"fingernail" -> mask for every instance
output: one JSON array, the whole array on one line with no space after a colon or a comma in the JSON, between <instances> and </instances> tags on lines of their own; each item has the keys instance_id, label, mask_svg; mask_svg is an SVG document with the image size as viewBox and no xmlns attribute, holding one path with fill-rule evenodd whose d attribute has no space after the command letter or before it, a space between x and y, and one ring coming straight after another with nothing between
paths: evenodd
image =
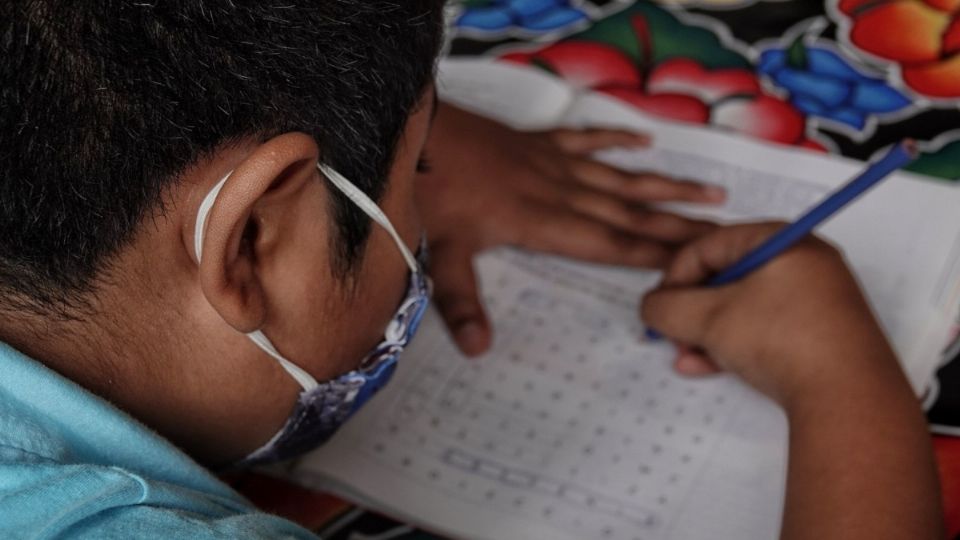
<instances>
[{"instance_id":1,"label":"fingernail","mask_svg":"<svg viewBox=\"0 0 960 540\"><path fill-rule=\"evenodd\" d=\"M698 360L687 355L683 355L675 360L675 369L679 374L687 376L694 376L699 374L703 370L702 363L698 361Z\"/></svg>"},{"instance_id":2,"label":"fingernail","mask_svg":"<svg viewBox=\"0 0 960 540\"><path fill-rule=\"evenodd\" d=\"M456 340L465 354L472 357L480 354L486 350L487 346L486 334L482 325L475 322L468 322L457 328L456 335Z\"/></svg>"},{"instance_id":3,"label":"fingernail","mask_svg":"<svg viewBox=\"0 0 960 540\"><path fill-rule=\"evenodd\" d=\"M727 194L726 190L719 186L704 186L703 191L705 197L708 201L715 202L723 202L726 200Z\"/></svg>"},{"instance_id":4,"label":"fingernail","mask_svg":"<svg viewBox=\"0 0 960 540\"><path fill-rule=\"evenodd\" d=\"M716 374L718 370L706 360L702 357L696 354L682 354L675 360L675 370L680 374L684 376L695 377L701 377Z\"/></svg>"}]
</instances>

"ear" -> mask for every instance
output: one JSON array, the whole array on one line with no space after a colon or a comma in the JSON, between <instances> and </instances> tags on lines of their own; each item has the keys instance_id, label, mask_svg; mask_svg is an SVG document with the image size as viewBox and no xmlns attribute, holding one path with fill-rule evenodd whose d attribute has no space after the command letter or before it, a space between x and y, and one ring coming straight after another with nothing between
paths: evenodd
<instances>
[{"instance_id":1,"label":"ear","mask_svg":"<svg viewBox=\"0 0 960 540\"><path fill-rule=\"evenodd\" d=\"M211 305L227 323L240 332L249 333L262 327L267 315L267 300L257 270L257 242L260 231L257 209L270 200L296 196L307 182L317 180L318 147L311 137L302 133L288 133L273 138L256 147L229 176L208 215L202 246L202 258L199 264L199 277L202 291Z\"/></svg>"}]
</instances>

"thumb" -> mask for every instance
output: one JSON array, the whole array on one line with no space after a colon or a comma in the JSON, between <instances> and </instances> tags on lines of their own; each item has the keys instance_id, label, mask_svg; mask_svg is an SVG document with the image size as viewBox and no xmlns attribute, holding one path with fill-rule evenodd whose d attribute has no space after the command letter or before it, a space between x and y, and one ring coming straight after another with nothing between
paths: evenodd
<instances>
[{"instance_id":1,"label":"thumb","mask_svg":"<svg viewBox=\"0 0 960 540\"><path fill-rule=\"evenodd\" d=\"M641 318L647 326L656 330L672 340L685 344L699 347L705 345L704 340L716 320L722 304L723 291L715 289L691 288L662 288L650 292L643 298L641 306Z\"/></svg>"},{"instance_id":2,"label":"thumb","mask_svg":"<svg viewBox=\"0 0 960 540\"><path fill-rule=\"evenodd\" d=\"M491 340L491 329L479 296L476 277L473 267L471 250L455 250L441 245L431 251L431 272L434 283L434 302L459 348L466 356L476 356L485 352L489 348Z\"/></svg>"}]
</instances>

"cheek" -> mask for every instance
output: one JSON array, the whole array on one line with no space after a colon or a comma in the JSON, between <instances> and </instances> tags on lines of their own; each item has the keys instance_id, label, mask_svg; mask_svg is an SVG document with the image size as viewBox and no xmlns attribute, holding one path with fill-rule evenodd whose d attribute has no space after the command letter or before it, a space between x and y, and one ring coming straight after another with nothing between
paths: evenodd
<instances>
[{"instance_id":1,"label":"cheek","mask_svg":"<svg viewBox=\"0 0 960 540\"><path fill-rule=\"evenodd\" d=\"M356 368L368 353L383 340L386 327L395 314L405 294L409 280L409 272L392 238L378 225L374 224L365 255L358 269L352 290L345 290L343 283L335 282L328 261L329 252L325 244L316 250L302 249L297 266L286 269L286 279L291 283L286 292L288 305L295 305L295 320L285 321L286 334L297 351L297 356L291 359L312 373L319 380L327 380ZM401 230L399 223L394 226Z\"/></svg>"},{"instance_id":2,"label":"cheek","mask_svg":"<svg viewBox=\"0 0 960 540\"><path fill-rule=\"evenodd\" d=\"M389 191L385 195L381 203L381 207L388 217L410 251L415 254L419 246L420 239L423 229L415 197L415 175L411 172L417 158L413 157L413 163L406 168L395 164L391 174ZM379 225L373 224L374 228L382 233L389 241L385 247L388 252L392 252L397 259L401 257L398 247Z\"/></svg>"},{"instance_id":3,"label":"cheek","mask_svg":"<svg viewBox=\"0 0 960 540\"><path fill-rule=\"evenodd\" d=\"M351 299L345 300L343 310L345 329L354 335L354 339L346 338L352 345L347 357L354 367L378 344L383 340L386 327L395 315L406 294L410 281L410 271L395 241L380 225L373 223L370 237L356 284L355 293ZM406 178L391 177L390 189L381 201L381 207L410 251L415 254L419 246L422 229L413 199L413 175L408 173Z\"/></svg>"},{"instance_id":4,"label":"cheek","mask_svg":"<svg viewBox=\"0 0 960 540\"><path fill-rule=\"evenodd\" d=\"M395 160L391 167L388 184L389 188L381 202L381 206L388 216L408 247L413 251L417 250L422 230L422 226L416 204L417 172L417 164L423 154L429 130L431 107L421 106L419 110L409 118L403 134L398 143Z\"/></svg>"},{"instance_id":5,"label":"cheek","mask_svg":"<svg viewBox=\"0 0 960 540\"><path fill-rule=\"evenodd\" d=\"M409 282L409 270L393 240L388 234L378 227L373 234L357 287L352 309L355 320L353 328L362 330L365 344L364 354L383 339L386 326L395 315L405 295Z\"/></svg>"},{"instance_id":6,"label":"cheek","mask_svg":"<svg viewBox=\"0 0 960 540\"><path fill-rule=\"evenodd\" d=\"M296 258L291 257L288 264L277 272L284 286L274 293L285 309L276 313L283 313L283 319L271 321L277 326L274 332L282 334L284 341L275 345L284 347L283 352L289 360L309 371L320 381L337 374L338 362L334 360L339 356L337 335L343 330L339 326L338 313L340 312L338 287L334 280L327 262L325 249L312 249L309 245L300 248Z\"/></svg>"}]
</instances>

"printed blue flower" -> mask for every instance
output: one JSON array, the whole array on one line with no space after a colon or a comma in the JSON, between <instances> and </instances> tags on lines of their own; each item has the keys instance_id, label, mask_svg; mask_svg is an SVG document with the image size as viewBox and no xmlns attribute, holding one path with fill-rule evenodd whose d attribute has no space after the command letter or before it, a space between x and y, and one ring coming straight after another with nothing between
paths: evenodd
<instances>
[{"instance_id":1,"label":"printed blue flower","mask_svg":"<svg viewBox=\"0 0 960 540\"><path fill-rule=\"evenodd\" d=\"M457 26L487 31L499 31L507 29L513 26L513 19L510 13L506 9L498 8L469 8L463 13L457 22Z\"/></svg>"},{"instance_id":2,"label":"printed blue flower","mask_svg":"<svg viewBox=\"0 0 960 540\"><path fill-rule=\"evenodd\" d=\"M534 17L548 12L559 7L566 7L568 2L556 0L514 0L512 1L504 2L516 15L523 18L530 17Z\"/></svg>"},{"instance_id":3,"label":"printed blue flower","mask_svg":"<svg viewBox=\"0 0 960 540\"><path fill-rule=\"evenodd\" d=\"M518 29L530 32L543 33L563 29L589 19L585 12L570 5L570 0L483 0L469 2L456 23L460 28L491 32L502 32L513 29Z\"/></svg>"},{"instance_id":4,"label":"printed blue flower","mask_svg":"<svg viewBox=\"0 0 960 540\"><path fill-rule=\"evenodd\" d=\"M808 116L824 118L848 125L858 130L863 130L872 115L890 113L903 109L911 104L911 100L881 79L865 75L852 66L841 56L829 49L805 45L799 40L788 48L767 50L762 53L757 66L759 73L788 92L791 101L796 108Z\"/></svg>"}]
</instances>

